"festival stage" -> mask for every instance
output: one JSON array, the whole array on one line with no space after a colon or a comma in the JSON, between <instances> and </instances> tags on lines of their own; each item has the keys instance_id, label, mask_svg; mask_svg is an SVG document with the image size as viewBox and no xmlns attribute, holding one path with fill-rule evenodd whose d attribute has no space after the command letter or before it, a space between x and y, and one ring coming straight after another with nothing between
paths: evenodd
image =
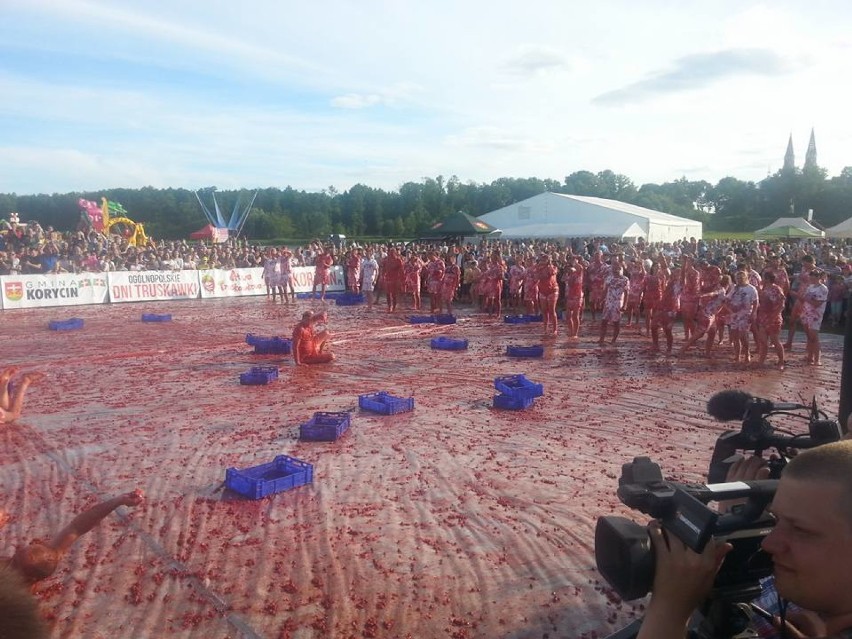
<instances>
[{"instance_id":1,"label":"festival stage","mask_svg":"<svg viewBox=\"0 0 852 639\"><path fill-rule=\"evenodd\" d=\"M773 400L810 402L812 396L835 419L840 386L841 336L823 335L823 367L805 367L801 332L786 370L744 368L721 356L713 362L693 352L681 359L650 353L648 340L625 327L617 347L599 347L587 322L578 341L541 337L541 324L511 325L460 309L457 325L409 324L406 311L393 315L363 306L328 306L337 362L295 369L289 357L253 354L245 333L288 336L301 313L320 304L303 300L290 307L256 298L3 311L2 364L46 372L48 378L30 389L22 418L16 424L0 426L0 503L14 518L0 533L0 554L36 537L48 537L92 503L139 487L147 494L145 506L120 509L76 544L53 577L36 586L36 594L57 638L397 638L603 638L642 614L642 602L620 603L594 568L593 531L597 516L619 513L643 522L648 518L623 507L615 496L621 465L640 455L651 456L671 479L700 481L718 433L740 425L715 423L703 410L709 396L733 387ZM225 469L266 463L282 453L314 464L313 483L257 501L243 500L224 488ZM492 409L494 377L519 373L544 385L544 394L525 412ZM299 442L297 428L317 411L351 411L351 428L337 443ZM381 390L416 400L413 412L385 417L359 410L357 395ZM239 374L258 364L280 364L280 379L266 386L240 386ZM431 350L430 338L441 335L468 338L468 351ZM507 345L546 345L541 359L507 358ZM83 330L50 332L49 320L83 317ZM172 314L173 322L142 323L142 313ZM806 423L778 420L775 425L804 430Z\"/></svg>"}]
</instances>

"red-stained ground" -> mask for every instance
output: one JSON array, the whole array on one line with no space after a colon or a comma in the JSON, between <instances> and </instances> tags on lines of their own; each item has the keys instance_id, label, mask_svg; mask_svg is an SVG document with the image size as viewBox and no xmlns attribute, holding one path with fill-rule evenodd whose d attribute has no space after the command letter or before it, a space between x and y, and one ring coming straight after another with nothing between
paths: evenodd
<instances>
[{"instance_id":1,"label":"red-stained ground","mask_svg":"<svg viewBox=\"0 0 852 639\"><path fill-rule=\"evenodd\" d=\"M838 336L825 336L823 367L805 367L800 335L787 370L745 368L691 354L681 360L648 353L646 339L625 328L617 348L597 347L588 324L579 342L540 336L541 324L509 325L461 309L456 326L408 324L406 317L360 307L330 307L337 359L332 365L295 368L288 358L254 355L244 340L246 333L288 335L299 314L316 303L301 300L295 308L253 299L117 305L2 312L2 364L47 372L48 378L30 390L24 416L16 424L0 426L0 503L14 518L0 534L1 554L34 537L48 536L93 502L138 487L145 491L148 503L136 509L122 508L74 546L55 576L36 587L42 610L51 621L54 637L318 638L322 637L509 638L603 637L642 614L641 602L620 603L594 568L593 531L596 517L617 512L644 521L614 497L621 465L637 455L650 455L672 479L700 481L716 437L725 427L704 414L705 401L716 391L737 387L774 400L818 400L831 415L837 412L842 344ZM314 463L314 483L258 501L245 501L222 489L225 469L268 462L281 453ZM494 376L518 373L544 384L544 395L526 412L506 412L491 408ZM336 443L299 442L297 427L316 411L351 411L352 429ZM358 410L357 395L379 390L415 399L415 412L385 417ZM281 364L281 378L268 386L240 386L238 374L258 363ZM439 335L465 336L469 351L432 351L429 338ZM507 358L507 344L546 344L542 359ZM50 332L48 320L83 317L84 330ZM172 313L172 323L141 323L141 313Z\"/></svg>"}]
</instances>

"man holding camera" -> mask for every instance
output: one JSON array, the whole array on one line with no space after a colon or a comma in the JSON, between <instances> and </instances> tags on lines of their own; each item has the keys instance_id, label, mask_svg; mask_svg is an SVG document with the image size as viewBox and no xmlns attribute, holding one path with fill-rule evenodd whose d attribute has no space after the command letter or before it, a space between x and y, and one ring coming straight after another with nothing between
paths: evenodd
<instances>
[{"instance_id":1,"label":"man holding camera","mask_svg":"<svg viewBox=\"0 0 852 639\"><path fill-rule=\"evenodd\" d=\"M800 453L786 465L771 507L776 523L761 545L773 558L775 583L779 596L818 614L825 629L809 629L806 635L787 624L787 637L819 636L834 639L852 639L852 441L846 440L816 447ZM711 540L700 555L692 551L673 535L668 535L656 521L649 523L649 532L656 554L656 568L651 600L637 639L684 639L692 613L709 595L718 569L731 546Z\"/></svg>"}]
</instances>

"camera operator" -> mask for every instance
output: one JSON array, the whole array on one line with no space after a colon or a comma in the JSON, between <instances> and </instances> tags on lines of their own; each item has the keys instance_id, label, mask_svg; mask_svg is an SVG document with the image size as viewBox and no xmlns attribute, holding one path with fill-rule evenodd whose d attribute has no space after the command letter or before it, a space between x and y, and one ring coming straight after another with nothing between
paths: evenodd
<instances>
[{"instance_id":1,"label":"camera operator","mask_svg":"<svg viewBox=\"0 0 852 639\"><path fill-rule=\"evenodd\" d=\"M775 586L780 596L818 614L826 628L816 636L838 639L852 639L852 441L847 440L820 446L800 453L788 463L779 482L771 508L777 522L763 541L763 549L773 556ZM715 575L731 545L711 540L700 555L689 549L679 539L665 533L657 521L649 523L649 532L656 555L656 568L651 600L637 639L683 639L692 613L710 594ZM786 636L799 637L808 636L794 630Z\"/></svg>"}]
</instances>

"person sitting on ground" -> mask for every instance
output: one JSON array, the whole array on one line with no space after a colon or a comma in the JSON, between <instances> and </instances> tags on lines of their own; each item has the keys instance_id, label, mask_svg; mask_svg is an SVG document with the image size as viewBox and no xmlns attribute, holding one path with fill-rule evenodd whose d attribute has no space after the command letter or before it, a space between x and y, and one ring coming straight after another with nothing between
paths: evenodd
<instances>
[{"instance_id":1,"label":"person sitting on ground","mask_svg":"<svg viewBox=\"0 0 852 639\"><path fill-rule=\"evenodd\" d=\"M327 316L325 312L314 313L310 311L303 312L301 321L295 325L292 335L292 351L295 365L327 363L333 361L334 355L327 349L330 342L330 331L324 330L319 333L315 333L315 324L319 322L327 323Z\"/></svg>"},{"instance_id":2,"label":"person sitting on ground","mask_svg":"<svg viewBox=\"0 0 852 639\"><path fill-rule=\"evenodd\" d=\"M0 566L5 565L18 572L27 583L33 584L49 577L55 572L59 562L78 538L88 532L120 506L138 506L144 502L144 493L139 489L102 502L85 511L77 516L48 542L36 539L23 548L18 548L11 558L0 558ZM5 524L8 519L7 515L0 524Z\"/></svg>"},{"instance_id":3,"label":"person sitting on ground","mask_svg":"<svg viewBox=\"0 0 852 639\"><path fill-rule=\"evenodd\" d=\"M16 420L21 414L26 391L31 384L39 381L45 377L43 373L32 372L23 374L12 392L9 391L10 380L17 371L17 367L9 367L0 372L0 423L10 423Z\"/></svg>"}]
</instances>

